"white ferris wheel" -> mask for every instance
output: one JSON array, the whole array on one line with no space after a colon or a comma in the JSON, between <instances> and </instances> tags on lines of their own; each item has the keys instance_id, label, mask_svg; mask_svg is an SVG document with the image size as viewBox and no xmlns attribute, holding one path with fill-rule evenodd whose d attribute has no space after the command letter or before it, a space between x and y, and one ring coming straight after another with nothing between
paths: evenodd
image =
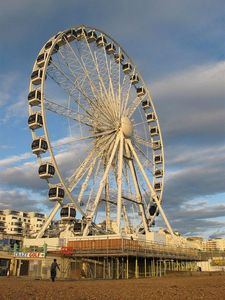
<instances>
[{"instance_id":1,"label":"white ferris wheel","mask_svg":"<svg viewBox=\"0 0 225 300\"><path fill-rule=\"evenodd\" d=\"M163 144L159 122L148 88L134 64L119 44L108 35L97 29L83 25L60 32L48 40L39 53L33 67L30 83L28 99L29 105L29 115L28 124L32 134L32 152L37 155L39 165L39 176L47 181L49 188L48 199L56 204L50 213L46 222L36 237L42 237L58 210L61 209L61 218L69 222L71 232L81 236L119 233L131 234L135 233L144 234L154 225L155 219L160 213L168 228L172 232L170 225L161 206L164 183L164 159Z\"/></svg>"}]
</instances>

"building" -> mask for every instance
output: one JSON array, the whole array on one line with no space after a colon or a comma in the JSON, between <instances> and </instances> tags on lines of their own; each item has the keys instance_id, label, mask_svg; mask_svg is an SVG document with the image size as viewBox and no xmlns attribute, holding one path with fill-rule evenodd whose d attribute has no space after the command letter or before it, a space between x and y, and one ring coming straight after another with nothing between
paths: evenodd
<instances>
[{"instance_id":1,"label":"building","mask_svg":"<svg viewBox=\"0 0 225 300\"><path fill-rule=\"evenodd\" d=\"M193 236L185 238L187 239L187 242L189 246L195 249L203 250L204 247L203 246L206 241L201 237L196 236Z\"/></svg>"},{"instance_id":2,"label":"building","mask_svg":"<svg viewBox=\"0 0 225 300\"><path fill-rule=\"evenodd\" d=\"M216 239L212 239L205 241L204 241L203 245L203 249L206 251L217 251L215 250L224 251L225 249L225 239L223 238L214 238Z\"/></svg>"},{"instance_id":3,"label":"building","mask_svg":"<svg viewBox=\"0 0 225 300\"><path fill-rule=\"evenodd\" d=\"M25 212L8 209L3 209L5 210L0 210L0 233L9 234L7 235L27 236L31 236L38 232L46 220L46 216L43 214L35 212Z\"/></svg>"}]
</instances>

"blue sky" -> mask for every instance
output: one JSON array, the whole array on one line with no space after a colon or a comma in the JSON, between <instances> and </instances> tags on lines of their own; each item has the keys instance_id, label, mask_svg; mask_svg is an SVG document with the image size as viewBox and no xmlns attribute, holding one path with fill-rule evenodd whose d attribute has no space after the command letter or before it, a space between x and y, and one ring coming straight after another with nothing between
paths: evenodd
<instances>
[{"instance_id":1,"label":"blue sky","mask_svg":"<svg viewBox=\"0 0 225 300\"><path fill-rule=\"evenodd\" d=\"M46 185L40 181L36 173L36 159L30 152L31 135L27 125L27 98L29 79L34 61L40 49L47 40L59 31L81 24L85 24L99 28L112 36L127 52L137 65L144 79L149 85L160 121L165 146L166 164L166 188L164 198L164 208L173 228L186 234L210 236L225 235L225 117L225 2L221 0L209 1L191 0L187 1L171 0L141 0L87 1L67 0L61 1L45 0L8 0L0 3L0 19L1 35L0 52L1 56L0 67L0 208L9 207L26 210L45 210L49 205L45 197Z\"/></svg>"}]
</instances>

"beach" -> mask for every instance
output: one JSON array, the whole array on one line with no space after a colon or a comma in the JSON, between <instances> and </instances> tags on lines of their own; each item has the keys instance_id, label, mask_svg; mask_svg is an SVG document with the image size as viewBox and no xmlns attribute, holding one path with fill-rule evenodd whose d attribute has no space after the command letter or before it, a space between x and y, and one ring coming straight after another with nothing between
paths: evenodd
<instances>
[{"instance_id":1,"label":"beach","mask_svg":"<svg viewBox=\"0 0 225 300\"><path fill-rule=\"evenodd\" d=\"M225 277L223 273L202 273L196 274L197 273L175 274L159 278L153 278L121 280L95 280L63 281L59 279L54 283L49 280L40 280L23 277L0 277L0 300L5 300L12 299L23 300L27 299L31 300L44 299L61 299L65 300L69 299L84 300L88 299L93 300L97 299L102 300L108 299L113 300L121 300L125 299L129 300L144 299L182 299L205 299L225 299Z\"/></svg>"}]
</instances>

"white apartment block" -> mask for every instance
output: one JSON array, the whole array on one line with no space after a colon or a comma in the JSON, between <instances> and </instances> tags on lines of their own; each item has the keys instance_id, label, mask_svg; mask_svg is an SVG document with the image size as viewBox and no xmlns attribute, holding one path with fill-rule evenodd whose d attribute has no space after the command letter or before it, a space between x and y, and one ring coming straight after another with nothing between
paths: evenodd
<instances>
[{"instance_id":1,"label":"white apartment block","mask_svg":"<svg viewBox=\"0 0 225 300\"><path fill-rule=\"evenodd\" d=\"M223 238L214 238L216 239L212 239L205 241L204 240L203 248L204 250L209 251L213 251L217 250L224 251L225 249L225 239Z\"/></svg>"},{"instance_id":2,"label":"white apartment block","mask_svg":"<svg viewBox=\"0 0 225 300\"><path fill-rule=\"evenodd\" d=\"M34 234L39 231L46 219L46 217L44 214L35 212L25 212L8 209L3 209L5 210L0 210L0 233L2 233L23 236L30 236Z\"/></svg>"}]
</instances>

